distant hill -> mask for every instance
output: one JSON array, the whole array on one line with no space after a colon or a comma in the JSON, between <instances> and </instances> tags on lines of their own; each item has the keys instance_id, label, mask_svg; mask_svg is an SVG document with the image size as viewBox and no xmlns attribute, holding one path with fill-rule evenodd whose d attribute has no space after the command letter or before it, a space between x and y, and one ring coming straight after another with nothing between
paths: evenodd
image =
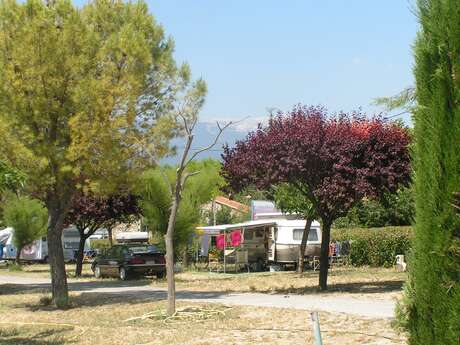
<instances>
[{"instance_id":1,"label":"distant hill","mask_svg":"<svg viewBox=\"0 0 460 345\"><path fill-rule=\"evenodd\" d=\"M246 121L237 124L226 129L221 136L218 142L211 151L207 151L199 155L196 159L213 158L221 160L222 149L224 144L228 144L231 146L238 140L245 138L249 131L257 128L258 119L251 119L251 121L246 120ZM193 141L192 150L198 150L211 144L218 132L218 128L216 123L206 122L201 122L196 125L194 143ZM177 164L182 153L185 143L183 138L173 140L172 144L177 147L177 155L163 159L161 163L168 164Z\"/></svg>"}]
</instances>

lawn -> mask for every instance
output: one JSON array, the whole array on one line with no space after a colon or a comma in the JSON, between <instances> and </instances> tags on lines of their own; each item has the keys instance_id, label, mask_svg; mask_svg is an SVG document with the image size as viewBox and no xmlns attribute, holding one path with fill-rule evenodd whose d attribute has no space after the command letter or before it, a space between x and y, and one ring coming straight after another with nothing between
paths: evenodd
<instances>
[{"instance_id":1,"label":"lawn","mask_svg":"<svg viewBox=\"0 0 460 345\"><path fill-rule=\"evenodd\" d=\"M248 292L281 293L319 293L317 289L319 272L310 271L300 274L290 271L272 273L267 272L230 274L188 271L176 275L177 288L186 290L205 291ZM328 279L329 287L328 294L338 294L349 293L358 295L372 294L372 298L395 298L400 296L402 285L406 278L406 273L398 271L393 268L379 268L363 267L341 266L330 270ZM164 281L153 280L151 284L159 286L165 285Z\"/></svg>"},{"instance_id":2,"label":"lawn","mask_svg":"<svg viewBox=\"0 0 460 345\"><path fill-rule=\"evenodd\" d=\"M128 321L123 320L165 308L165 302L152 300L148 301L122 297L101 297L96 295L71 293L72 307L66 310L56 310L48 304L47 292L40 290L21 289L16 287L0 290L0 345L23 345L92 344L128 345L135 344L143 345L164 344L178 345L183 344L193 345L238 344L313 344L309 312L296 310L252 307L235 307L204 320L196 318L184 321L174 320L167 322L161 319L151 319ZM390 327L390 320L380 319L370 319L342 314L320 313L324 344L405 344L404 336L399 334ZM224 306L211 305L213 309L227 310ZM206 307L205 305L192 304L193 306ZM177 303L183 307L185 303Z\"/></svg>"}]
</instances>

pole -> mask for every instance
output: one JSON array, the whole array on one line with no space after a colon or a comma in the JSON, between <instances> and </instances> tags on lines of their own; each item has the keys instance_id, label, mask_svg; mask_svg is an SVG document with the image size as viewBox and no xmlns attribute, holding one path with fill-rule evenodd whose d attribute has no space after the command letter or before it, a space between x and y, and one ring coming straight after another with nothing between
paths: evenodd
<instances>
[{"instance_id":1,"label":"pole","mask_svg":"<svg viewBox=\"0 0 460 345\"><path fill-rule=\"evenodd\" d=\"M319 317L317 312L311 312L311 319L313 324L313 328L314 344L317 345L323 345L321 335L320 326Z\"/></svg>"},{"instance_id":2,"label":"pole","mask_svg":"<svg viewBox=\"0 0 460 345\"><path fill-rule=\"evenodd\" d=\"M213 225L216 226L216 205L215 198L213 198L212 205L213 221Z\"/></svg>"},{"instance_id":3,"label":"pole","mask_svg":"<svg viewBox=\"0 0 460 345\"><path fill-rule=\"evenodd\" d=\"M223 251L224 259L224 275L226 272L226 252L225 254L226 250L226 230L224 230L224 253Z\"/></svg>"}]
</instances>

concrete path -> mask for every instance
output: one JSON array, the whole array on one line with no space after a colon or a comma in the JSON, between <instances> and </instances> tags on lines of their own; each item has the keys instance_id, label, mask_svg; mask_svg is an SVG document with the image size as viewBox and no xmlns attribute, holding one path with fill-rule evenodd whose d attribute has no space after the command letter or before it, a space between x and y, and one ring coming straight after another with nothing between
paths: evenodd
<instances>
[{"instance_id":1,"label":"concrete path","mask_svg":"<svg viewBox=\"0 0 460 345\"><path fill-rule=\"evenodd\" d=\"M335 313L343 313L372 318L394 318L395 301L388 299L375 299L346 295L338 296L283 294L243 293L210 292L192 291L177 291L177 299L196 302L219 303L230 305L255 306L279 308L287 308L312 311L314 310ZM95 281L87 282L69 279L69 290L84 293L90 293L103 294L150 300L161 300L166 298L166 289L151 286L144 281ZM51 280L44 278L37 278L8 275L0 273L0 295L3 285L18 285L18 291L23 286L29 288L49 288Z\"/></svg>"}]
</instances>

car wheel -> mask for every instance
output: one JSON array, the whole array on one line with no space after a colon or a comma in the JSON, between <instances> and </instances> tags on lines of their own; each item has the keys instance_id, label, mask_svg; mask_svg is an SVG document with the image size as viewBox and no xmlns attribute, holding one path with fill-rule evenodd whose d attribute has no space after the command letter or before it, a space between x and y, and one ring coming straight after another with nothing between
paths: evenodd
<instances>
[{"instance_id":1,"label":"car wheel","mask_svg":"<svg viewBox=\"0 0 460 345\"><path fill-rule=\"evenodd\" d=\"M163 271L163 272L156 273L156 277L159 279L163 279L165 276L166 274L167 273Z\"/></svg>"},{"instance_id":2,"label":"car wheel","mask_svg":"<svg viewBox=\"0 0 460 345\"><path fill-rule=\"evenodd\" d=\"M127 270L123 267L120 267L119 272L119 278L122 280L127 280L128 278L128 274Z\"/></svg>"},{"instance_id":3,"label":"car wheel","mask_svg":"<svg viewBox=\"0 0 460 345\"><path fill-rule=\"evenodd\" d=\"M95 265L94 270L94 276L97 278L102 278L101 270L99 266L100 265Z\"/></svg>"}]
</instances>

